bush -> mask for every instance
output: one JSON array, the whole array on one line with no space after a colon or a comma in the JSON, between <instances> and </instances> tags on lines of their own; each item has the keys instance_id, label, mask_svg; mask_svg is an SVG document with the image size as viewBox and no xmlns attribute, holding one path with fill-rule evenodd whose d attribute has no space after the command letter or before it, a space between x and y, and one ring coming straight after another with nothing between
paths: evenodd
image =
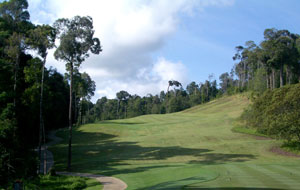
<instances>
[{"instance_id":1,"label":"bush","mask_svg":"<svg viewBox=\"0 0 300 190\"><path fill-rule=\"evenodd\" d=\"M271 91L266 91L262 96L258 97L253 100L253 104L243 112L241 118L244 122L246 126L254 128L260 133L261 133L290 141L295 141L300 142L300 83L295 85L290 85Z\"/></svg>"}]
</instances>

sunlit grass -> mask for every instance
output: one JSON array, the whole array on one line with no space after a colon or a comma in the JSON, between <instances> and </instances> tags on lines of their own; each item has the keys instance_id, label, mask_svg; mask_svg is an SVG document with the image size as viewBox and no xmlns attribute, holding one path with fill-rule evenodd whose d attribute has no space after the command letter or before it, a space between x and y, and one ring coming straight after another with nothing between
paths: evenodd
<instances>
[{"instance_id":1,"label":"sunlit grass","mask_svg":"<svg viewBox=\"0 0 300 190\"><path fill-rule=\"evenodd\" d=\"M271 139L265 140L258 140L252 136L238 133L232 131L234 121L242 112L245 107L249 104L249 100L244 95L236 95L215 100L206 104L197 106L179 113L160 115L147 115L129 119L108 121L85 125L75 129L73 135L73 153L72 170L78 172L86 172L118 177L128 184L128 189L177 189L203 187L200 185L207 184L212 188L219 187L246 187L282 188L287 185L281 180L277 180L274 172L269 172L269 165L280 165L284 170L288 171L293 168L289 165L299 167L299 159L280 156L268 151L273 146L279 146L279 142ZM65 169L67 161L67 131L63 130L57 133L65 140L52 148L59 171ZM245 180L259 174L272 176L261 178L262 184L256 180L249 181L247 186ZM244 178L239 179L239 183L231 179L238 177L241 170ZM300 183L291 183L290 188L300 187ZM300 179L300 171L293 174ZM282 173L285 178L290 178L283 171ZM256 168L266 168L260 170Z\"/></svg>"}]
</instances>

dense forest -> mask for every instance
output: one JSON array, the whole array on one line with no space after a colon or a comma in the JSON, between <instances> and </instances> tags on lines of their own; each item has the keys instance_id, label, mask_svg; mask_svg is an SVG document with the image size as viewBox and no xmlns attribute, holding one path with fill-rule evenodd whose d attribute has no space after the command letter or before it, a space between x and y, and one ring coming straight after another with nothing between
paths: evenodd
<instances>
[{"instance_id":1,"label":"dense forest","mask_svg":"<svg viewBox=\"0 0 300 190\"><path fill-rule=\"evenodd\" d=\"M162 91L159 95L149 95L142 97L138 95L132 95L125 91L118 92L115 99L110 99L103 97L94 104L90 101L96 89L95 83L87 73L80 73L79 67L91 53L98 54L102 51L99 39L94 37L93 22L92 17L81 17L77 16L71 19L59 19L52 25L36 25L31 22L26 0L11 0L0 3L0 163L0 187L5 187L11 182L19 178L27 178L37 176L40 148L45 141L47 131L68 126L70 130L68 168L71 168L71 157L72 129L73 125L105 120L126 118L149 114L162 114L180 111L193 106L207 102L223 95L252 91L255 98L253 106L242 115L248 126L255 127L265 134L283 134L279 137L292 140L299 137L300 126L299 115L299 85L289 86L300 82L300 35L291 33L287 30L266 29L261 43L257 45L252 41L245 42L245 46L236 46L236 54L232 56L235 63L232 71L223 73L219 78L220 84L210 75L206 81L200 83L192 82L184 88L179 81L172 79L166 84L166 91ZM67 73L63 75L54 68L46 68L48 49L57 48L53 57L66 64ZM61 43L55 48L56 39ZM283 125L277 118L282 118Z\"/></svg>"},{"instance_id":2,"label":"dense forest","mask_svg":"<svg viewBox=\"0 0 300 190\"><path fill-rule=\"evenodd\" d=\"M80 65L88 56L89 52L99 54L101 48L99 39L93 37L92 17L81 17L77 16L72 19L60 19L55 22L53 26L45 25L35 25L30 20L30 16L28 12L28 2L25 0L11 0L0 3L0 99L0 187L7 187L8 184L16 179L27 178L33 177L37 175L39 164L39 157L41 153L41 145L45 143L47 131L68 126L69 123L74 124L76 119L72 116L75 111L80 99L93 95L95 88L95 84L87 73L81 73L77 70ZM56 49L54 56L58 60L66 62L68 74L63 75L54 68L45 68L48 50L54 48L56 39L60 41L60 45ZM38 152L34 151L38 148Z\"/></svg>"}]
</instances>

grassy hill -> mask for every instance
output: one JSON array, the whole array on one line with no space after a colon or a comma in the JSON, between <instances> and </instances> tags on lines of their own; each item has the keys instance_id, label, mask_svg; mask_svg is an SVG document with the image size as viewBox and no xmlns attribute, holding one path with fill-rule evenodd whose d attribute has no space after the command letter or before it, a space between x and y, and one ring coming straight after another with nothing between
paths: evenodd
<instances>
[{"instance_id":1,"label":"grassy hill","mask_svg":"<svg viewBox=\"0 0 300 190\"><path fill-rule=\"evenodd\" d=\"M86 172L118 177L128 184L128 189L136 190L151 189L249 189L298 189L300 185L300 158L286 157L274 153L269 150L281 142L232 132L233 122L242 112L249 103L246 97L239 95L222 98L178 113L162 115L147 115L129 119L108 121L85 125L74 129L73 144L73 159L72 163L73 171L80 172ZM65 140L51 149L54 153L57 169L64 170L67 162L67 131L62 130L56 134Z\"/></svg>"}]
</instances>

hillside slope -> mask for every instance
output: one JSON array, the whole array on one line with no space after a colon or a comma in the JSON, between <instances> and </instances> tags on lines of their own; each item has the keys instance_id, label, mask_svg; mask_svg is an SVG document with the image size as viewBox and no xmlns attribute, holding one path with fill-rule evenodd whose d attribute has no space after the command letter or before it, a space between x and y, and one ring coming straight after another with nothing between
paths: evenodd
<instances>
[{"instance_id":1,"label":"hillside slope","mask_svg":"<svg viewBox=\"0 0 300 190\"><path fill-rule=\"evenodd\" d=\"M73 159L72 165L75 172L85 172L116 176L128 184L128 189L182 189L182 187L194 189L205 187L234 187L281 188L288 187L292 189L300 186L300 182L294 179L300 179L300 172L296 172L295 168L299 170L299 158L288 158L274 154L268 150L278 142L274 140L258 140L251 136L231 132L233 120L238 117L249 103L246 97L238 95L218 99L206 104L197 106L182 112L163 115L149 115L123 120L117 120L85 125L74 130ZM67 131L61 131L57 134L66 140L52 148L59 171L65 168L67 148ZM278 180L277 171L281 172L282 179ZM260 175L266 178L257 179ZM278 166L275 170L272 165Z\"/></svg>"}]
</instances>

